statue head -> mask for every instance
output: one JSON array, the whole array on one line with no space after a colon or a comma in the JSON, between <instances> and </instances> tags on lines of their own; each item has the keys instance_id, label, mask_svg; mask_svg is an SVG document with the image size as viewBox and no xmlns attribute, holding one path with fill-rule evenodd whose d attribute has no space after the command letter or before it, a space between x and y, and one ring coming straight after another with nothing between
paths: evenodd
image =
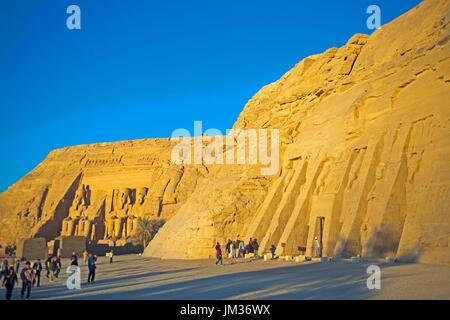
<instances>
[{"instance_id":1,"label":"statue head","mask_svg":"<svg viewBox=\"0 0 450 320\"><path fill-rule=\"evenodd\" d=\"M122 209L124 208L126 204L130 204L131 202L131 189L127 188L121 188L123 189L119 189L117 195L116 194L117 199L118 209Z\"/></svg>"},{"instance_id":2,"label":"statue head","mask_svg":"<svg viewBox=\"0 0 450 320\"><path fill-rule=\"evenodd\" d=\"M142 188L138 188L136 191L136 204L142 205L145 199L146 193L147 195L148 189L144 187Z\"/></svg>"}]
</instances>

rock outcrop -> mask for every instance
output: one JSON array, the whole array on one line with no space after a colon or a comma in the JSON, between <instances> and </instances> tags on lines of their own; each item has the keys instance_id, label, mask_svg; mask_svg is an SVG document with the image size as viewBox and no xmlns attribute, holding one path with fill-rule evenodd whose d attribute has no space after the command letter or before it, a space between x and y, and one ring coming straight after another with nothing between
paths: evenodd
<instances>
[{"instance_id":1,"label":"rock outcrop","mask_svg":"<svg viewBox=\"0 0 450 320\"><path fill-rule=\"evenodd\" d=\"M450 99L449 0L427 0L370 35L354 35L346 45L304 59L278 81L263 88L247 103L233 129L279 129L279 170L274 175L261 175L260 165L242 164L173 164L170 152L177 142L166 139L152 139L71 147L53 151L44 162L0 196L0 243L7 244L23 237L44 237L49 240L61 235L82 235L94 241L114 238L125 241L132 234L137 217L160 217L168 220L146 249L144 255L153 257L191 259L213 257L215 242L239 238L246 241L251 237L259 239L261 252L266 252L273 243L280 254L298 254L298 247L305 247L307 256L312 254L314 237L318 237L326 256L346 257L360 254L364 257L394 256L401 260L449 264L450 204L450 137L449 133ZM224 149L225 158L235 150Z\"/></svg>"},{"instance_id":2,"label":"rock outcrop","mask_svg":"<svg viewBox=\"0 0 450 320\"><path fill-rule=\"evenodd\" d=\"M166 258L193 258L214 256L214 242L239 238L247 242L250 236L260 241L260 252L267 252L273 243L278 253L299 254L298 247L305 247L307 256L312 254L315 236L321 240L324 255L342 257L360 254L364 257L396 256L400 259L434 263L450 263L449 237L450 227L450 167L449 104L450 98L449 1L425 1L369 36L360 34L353 36L344 47L330 49L323 53L304 59L278 81L263 88L248 102L233 128L264 128L279 129L281 164L277 175L265 178L244 170L234 172L224 166L202 183L172 219L160 231L146 250L145 255Z\"/></svg>"}]
</instances>

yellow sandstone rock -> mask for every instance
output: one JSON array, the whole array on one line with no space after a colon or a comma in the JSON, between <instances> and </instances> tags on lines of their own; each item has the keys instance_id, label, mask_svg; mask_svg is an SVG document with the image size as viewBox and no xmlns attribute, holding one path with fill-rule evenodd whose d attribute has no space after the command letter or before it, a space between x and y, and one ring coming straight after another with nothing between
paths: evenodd
<instances>
[{"instance_id":1,"label":"yellow sandstone rock","mask_svg":"<svg viewBox=\"0 0 450 320\"><path fill-rule=\"evenodd\" d=\"M279 255L297 256L299 247L306 248L305 256L314 256L314 238L318 236L323 256L372 258L395 257L401 261L415 260L420 262L450 264L449 236L450 232L450 138L449 134L450 98L449 1L427 0L370 35L356 34L343 46L304 59L275 83L265 86L248 102L234 125L233 129L279 129L280 160L278 173L262 176L259 165L243 164L173 164L170 152L177 143L168 139L152 139L78 146L55 150L35 169L0 195L0 244L9 244L26 237L44 237L49 241L60 235L80 235L95 241L126 239L133 233L137 217L165 218L167 222L145 250L144 256L181 259L209 258L215 256L214 243L238 238L247 243L250 237L258 239L260 255L268 252L273 243ZM235 150L223 149L226 156Z\"/></svg>"}]
</instances>

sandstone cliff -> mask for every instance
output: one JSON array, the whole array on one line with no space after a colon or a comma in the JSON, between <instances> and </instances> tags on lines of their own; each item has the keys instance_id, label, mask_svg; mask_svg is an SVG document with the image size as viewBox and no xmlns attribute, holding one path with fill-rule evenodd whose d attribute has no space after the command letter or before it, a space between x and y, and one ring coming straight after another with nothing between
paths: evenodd
<instances>
[{"instance_id":1,"label":"sandstone cliff","mask_svg":"<svg viewBox=\"0 0 450 320\"><path fill-rule=\"evenodd\" d=\"M348 256L360 254L366 257L395 256L404 260L449 263L450 202L449 123L450 80L449 21L450 6L448 1L429 0L425 2L368 36L359 34L352 37L344 47L330 49L323 53L304 59L278 81L262 88L247 104L233 128L278 128L280 132L281 154L281 169L276 177L264 177L265 184L255 183L256 174L242 171L233 172L224 166L200 185L196 191L157 235L146 250L145 255L166 258L192 258L214 256L213 246L216 240L258 238L263 253L274 243L278 252L289 254L298 254L298 247L306 247L308 255L312 254L314 236L321 238L324 254L330 256Z\"/></svg>"},{"instance_id":2,"label":"sandstone cliff","mask_svg":"<svg viewBox=\"0 0 450 320\"><path fill-rule=\"evenodd\" d=\"M34 170L0 195L0 244L11 243L24 236L42 236L49 240L60 234L83 235L94 241L116 238L126 243L137 217L160 217L168 220L144 252L146 256L189 259L213 257L215 242L239 238L245 241L250 237L258 238L263 253L274 243L279 253L298 254L297 247L305 247L311 255L314 236L320 238L324 255L343 257L360 254L366 257L396 256L400 259L449 264L450 163L449 108L450 94L449 1L427 0L369 36L360 34L353 36L346 45L304 59L278 81L263 88L247 103L233 128L250 129L280 129L280 167L275 175L262 175L258 165L172 164L170 154L175 142L163 138L71 147L54 151ZM225 155L235 151L224 150Z\"/></svg>"}]
</instances>

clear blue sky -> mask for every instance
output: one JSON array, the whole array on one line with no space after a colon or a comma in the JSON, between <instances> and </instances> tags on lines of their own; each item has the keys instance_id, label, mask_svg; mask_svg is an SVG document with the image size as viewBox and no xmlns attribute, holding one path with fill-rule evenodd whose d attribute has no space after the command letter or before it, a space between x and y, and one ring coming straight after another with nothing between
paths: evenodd
<instances>
[{"instance_id":1,"label":"clear blue sky","mask_svg":"<svg viewBox=\"0 0 450 320\"><path fill-rule=\"evenodd\" d=\"M217 128L224 131L232 126L245 104L261 87L278 79L304 57L324 51L332 46L341 47L355 33L372 33L366 26L366 8L372 4L380 5L383 25L418 4L418 0L293 1L233 0L226 1L80 0L0 0L0 151L0 192L22 177L44 159L52 149L81 144L144 138L169 137L175 128L186 128L193 131L193 120L202 120L204 129ZM82 30L70 30L66 29L67 7L75 3L81 8Z\"/></svg>"}]
</instances>

